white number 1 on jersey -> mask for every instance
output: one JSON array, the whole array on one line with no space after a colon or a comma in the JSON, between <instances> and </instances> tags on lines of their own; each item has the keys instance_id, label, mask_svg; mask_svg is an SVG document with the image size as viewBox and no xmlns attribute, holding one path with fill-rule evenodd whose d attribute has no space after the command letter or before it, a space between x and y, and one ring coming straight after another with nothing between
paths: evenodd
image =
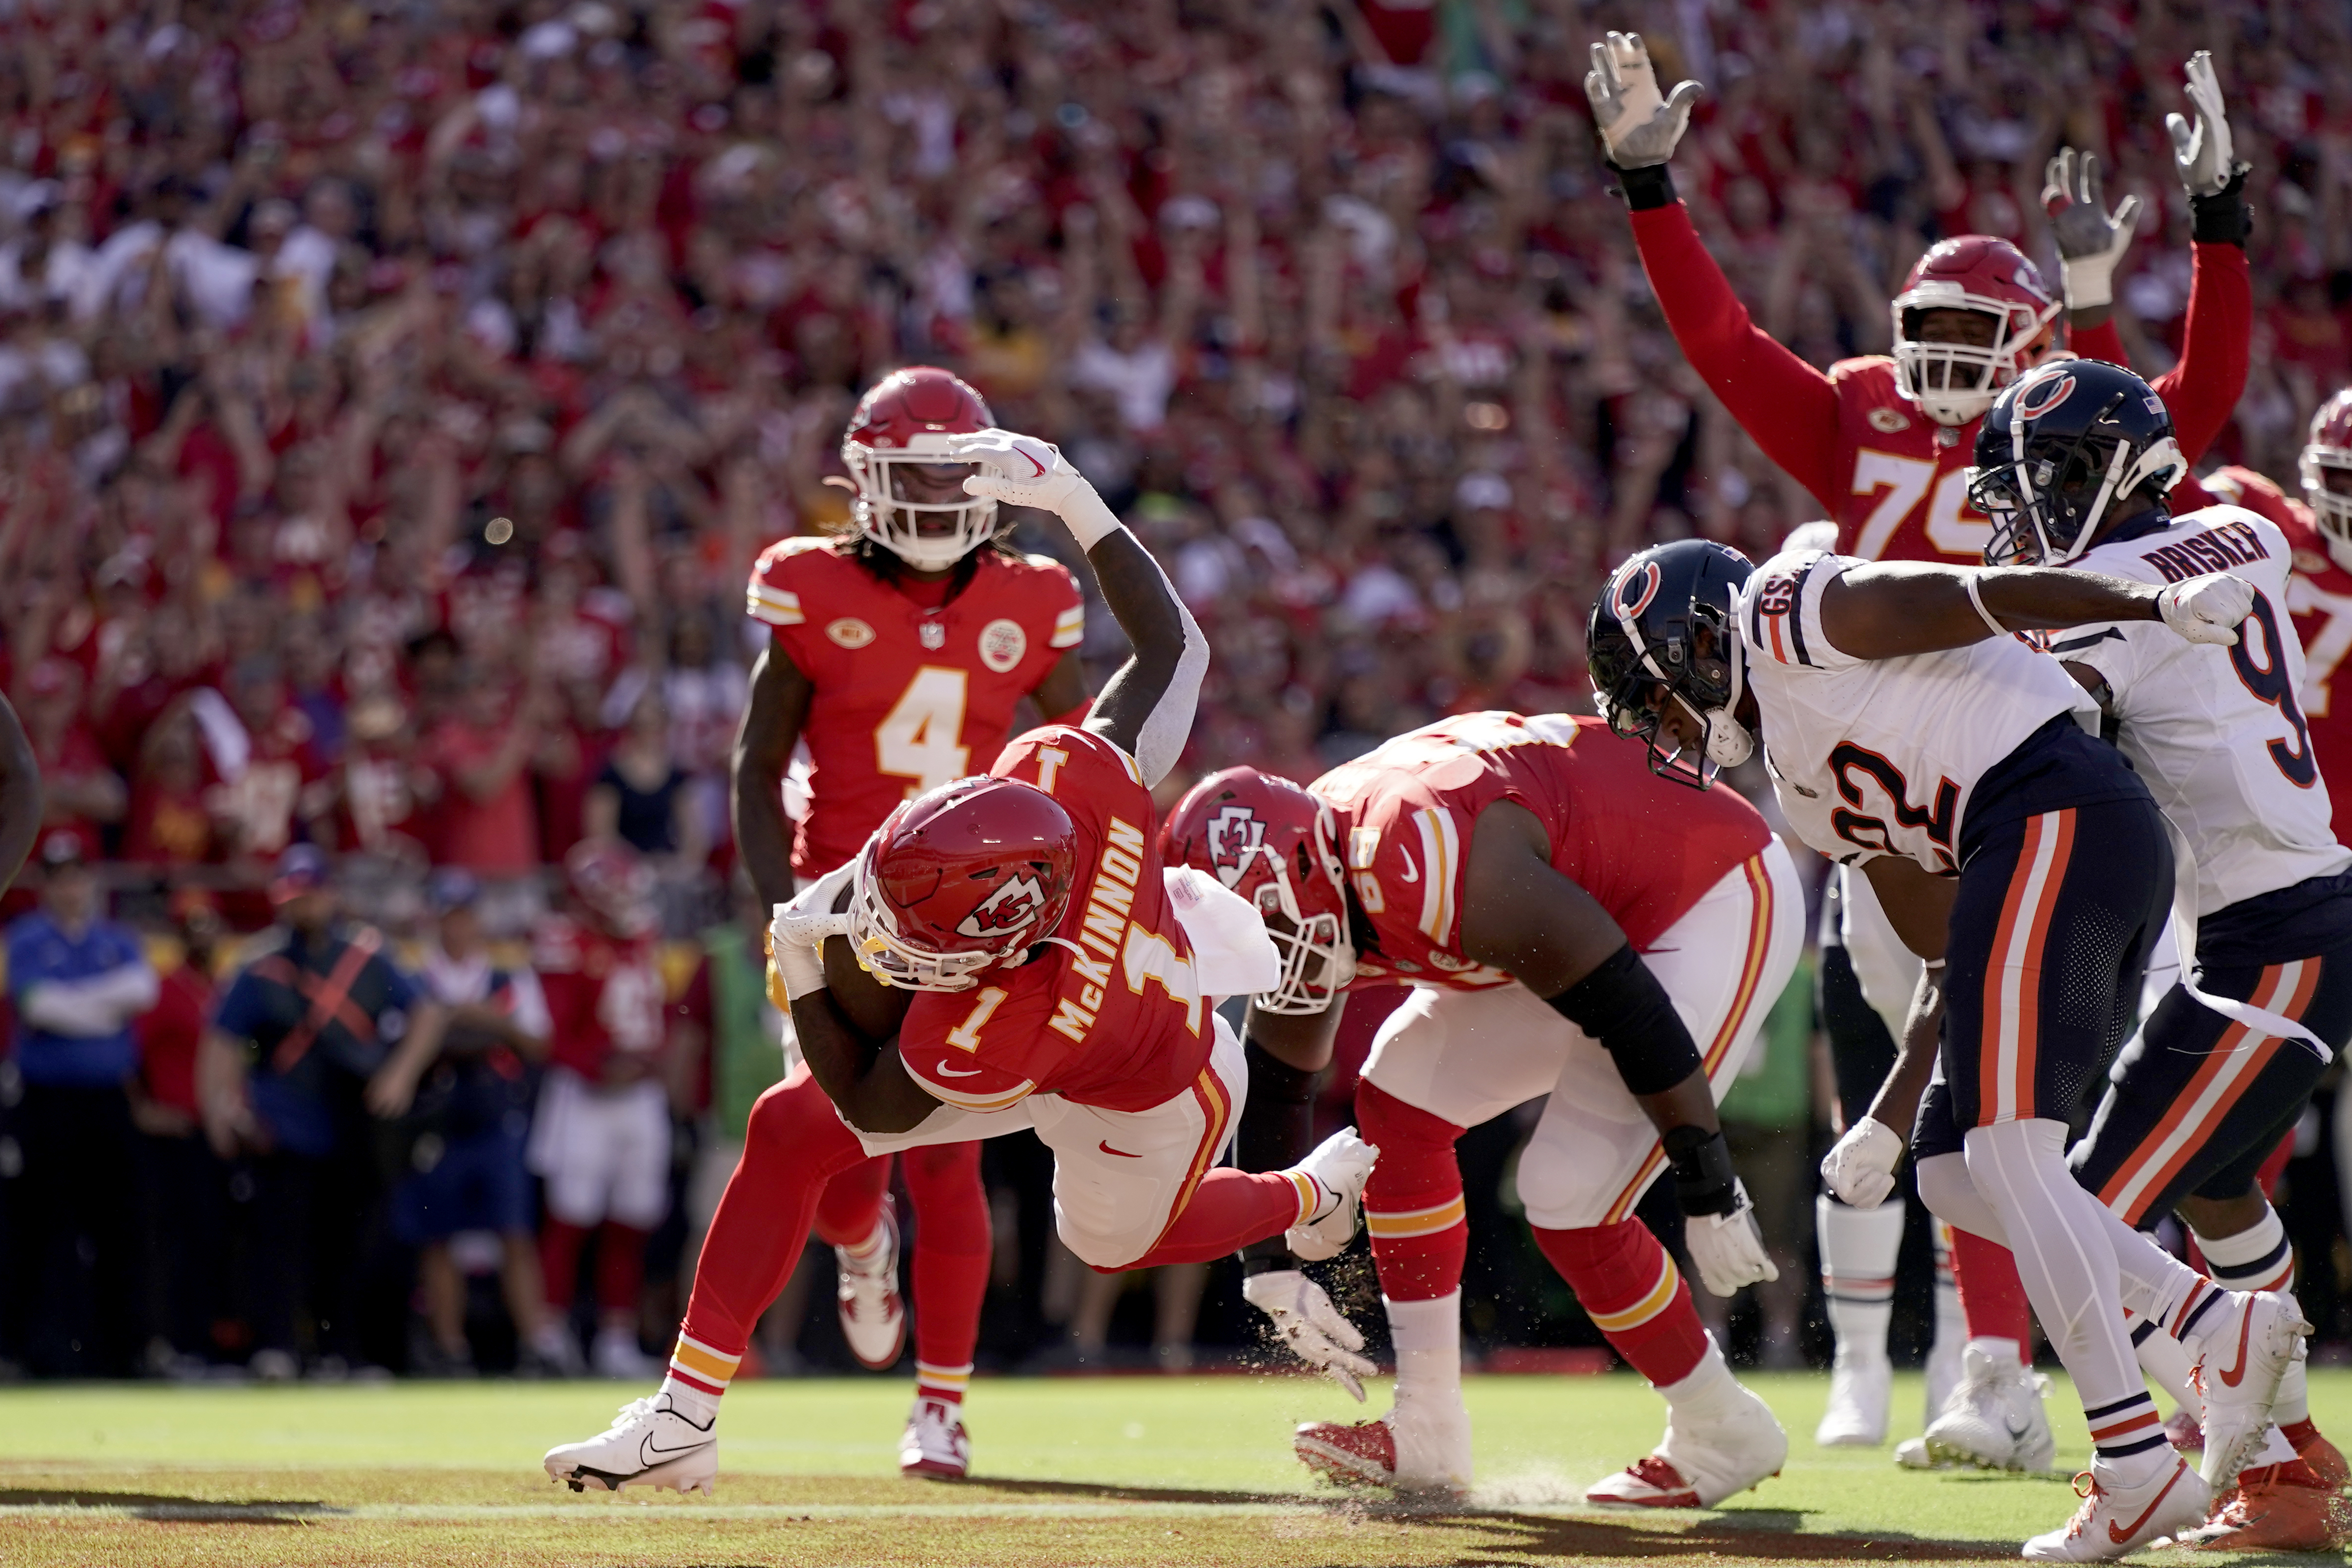
<instances>
[{"instance_id":1,"label":"white number 1 on jersey","mask_svg":"<svg viewBox=\"0 0 2352 1568\"><path fill-rule=\"evenodd\" d=\"M877 768L883 774L909 779L905 796L910 798L968 773L969 749L960 742L967 700L968 671L923 666L875 732Z\"/></svg>"}]
</instances>

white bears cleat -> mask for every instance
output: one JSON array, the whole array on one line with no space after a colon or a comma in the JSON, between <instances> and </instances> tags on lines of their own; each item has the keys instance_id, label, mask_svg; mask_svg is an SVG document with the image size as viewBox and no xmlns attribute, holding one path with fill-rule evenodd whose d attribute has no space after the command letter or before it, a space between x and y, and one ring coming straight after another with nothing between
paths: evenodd
<instances>
[{"instance_id":1,"label":"white bears cleat","mask_svg":"<svg viewBox=\"0 0 2352 1568\"><path fill-rule=\"evenodd\" d=\"M970 1460L970 1439L961 1421L961 1407L938 1399L918 1398L899 1444L899 1468L904 1476L961 1480L968 1474Z\"/></svg>"},{"instance_id":2,"label":"white bears cleat","mask_svg":"<svg viewBox=\"0 0 2352 1568\"><path fill-rule=\"evenodd\" d=\"M2279 1384L2292 1363L2304 1354L2303 1336L2312 1331L2293 1298L2274 1292L2231 1292L2218 1321L2197 1340L2192 1381L2205 1401L2201 1472L2209 1489L2224 1493L2263 1445Z\"/></svg>"},{"instance_id":3,"label":"white bears cleat","mask_svg":"<svg viewBox=\"0 0 2352 1568\"><path fill-rule=\"evenodd\" d=\"M1333 1134L1286 1173L1315 1189L1316 1201L1307 1218L1286 1233L1286 1241L1296 1257L1311 1261L1335 1258L1351 1240L1358 1226L1361 1194L1379 1154L1378 1148L1362 1141L1351 1126Z\"/></svg>"},{"instance_id":4,"label":"white bears cleat","mask_svg":"<svg viewBox=\"0 0 2352 1568\"><path fill-rule=\"evenodd\" d=\"M607 1432L582 1442L558 1446L548 1451L542 1463L551 1479L566 1483L577 1493L593 1485L615 1492L631 1485L716 1496L717 1454L714 1420L698 1426L674 1407L668 1395L658 1394L624 1405Z\"/></svg>"},{"instance_id":5,"label":"white bears cleat","mask_svg":"<svg viewBox=\"0 0 2352 1568\"><path fill-rule=\"evenodd\" d=\"M1670 1406L1665 1436L1656 1449L1630 1468L1588 1489L1584 1500L1594 1504L1661 1508L1711 1508L1779 1473L1788 1454L1788 1437L1762 1399L1727 1376L1725 1388L1703 1414Z\"/></svg>"},{"instance_id":6,"label":"white bears cleat","mask_svg":"<svg viewBox=\"0 0 2352 1568\"><path fill-rule=\"evenodd\" d=\"M1465 1494L1473 1478L1470 1421L1457 1395L1454 1400L1407 1398L1377 1420L1347 1425L1319 1422L1301 1424L1294 1433L1294 1451L1306 1466L1340 1485L1390 1488L1399 1492L1455 1497Z\"/></svg>"},{"instance_id":7,"label":"white bears cleat","mask_svg":"<svg viewBox=\"0 0 2352 1568\"><path fill-rule=\"evenodd\" d=\"M2042 1401L2049 1388L2048 1379L2005 1357L1995 1357L1971 1344L1963 1353L1964 1376L1944 1410L1927 1428L1923 1441L1928 1458L1937 1464L2023 1472L2045 1472L2054 1464L2055 1446Z\"/></svg>"},{"instance_id":8,"label":"white bears cleat","mask_svg":"<svg viewBox=\"0 0 2352 1568\"><path fill-rule=\"evenodd\" d=\"M1834 1363L1826 1410L1816 1429L1815 1439L1818 1446L1874 1447L1885 1441L1891 1396L1892 1365L1885 1357L1840 1354Z\"/></svg>"},{"instance_id":9,"label":"white bears cleat","mask_svg":"<svg viewBox=\"0 0 2352 1568\"><path fill-rule=\"evenodd\" d=\"M2084 1501L2063 1528L2028 1539L2021 1555L2031 1560L2084 1562L2117 1559L2161 1539L2177 1538L2203 1522L2211 1497L2190 1466L2167 1449L2162 1453L2162 1467L2147 1480L2136 1486L2119 1485L2101 1460L2075 1478L2075 1491Z\"/></svg>"},{"instance_id":10,"label":"white bears cleat","mask_svg":"<svg viewBox=\"0 0 2352 1568\"><path fill-rule=\"evenodd\" d=\"M873 1371L889 1370L901 1358L907 1334L906 1316L898 1279L899 1234L893 1195L885 1194L879 1222L884 1242L862 1261L847 1247L836 1247L839 1317L845 1342L861 1364Z\"/></svg>"},{"instance_id":11,"label":"white bears cleat","mask_svg":"<svg viewBox=\"0 0 2352 1568\"><path fill-rule=\"evenodd\" d=\"M1949 1462L1939 1460L1930 1454L1925 1436L1906 1439L1898 1444L1893 1453L1894 1462L1900 1468L1916 1470L1934 1470L1956 1468Z\"/></svg>"}]
</instances>

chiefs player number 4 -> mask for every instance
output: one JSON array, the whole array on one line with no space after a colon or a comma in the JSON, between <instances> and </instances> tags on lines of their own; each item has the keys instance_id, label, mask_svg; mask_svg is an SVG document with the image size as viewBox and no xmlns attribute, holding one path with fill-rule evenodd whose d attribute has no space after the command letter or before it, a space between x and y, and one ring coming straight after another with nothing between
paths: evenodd
<instances>
[{"instance_id":1,"label":"chiefs player number 4","mask_svg":"<svg viewBox=\"0 0 2352 1568\"><path fill-rule=\"evenodd\" d=\"M928 666L919 668L907 689L875 731L877 771L886 775L908 779L905 798L911 798L969 773L969 750L961 741L967 704L968 671Z\"/></svg>"}]
</instances>

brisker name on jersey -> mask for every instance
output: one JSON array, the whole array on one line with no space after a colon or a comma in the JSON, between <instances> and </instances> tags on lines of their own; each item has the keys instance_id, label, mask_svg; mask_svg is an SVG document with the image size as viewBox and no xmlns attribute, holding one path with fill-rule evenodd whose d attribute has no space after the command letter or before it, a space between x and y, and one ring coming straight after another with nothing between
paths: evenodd
<instances>
[{"instance_id":1,"label":"brisker name on jersey","mask_svg":"<svg viewBox=\"0 0 2352 1568\"><path fill-rule=\"evenodd\" d=\"M2256 531L2245 522L2225 521L2189 538L2144 552L2145 558L2161 572L2168 583L2178 583L2198 576L2271 559L2271 555Z\"/></svg>"}]
</instances>

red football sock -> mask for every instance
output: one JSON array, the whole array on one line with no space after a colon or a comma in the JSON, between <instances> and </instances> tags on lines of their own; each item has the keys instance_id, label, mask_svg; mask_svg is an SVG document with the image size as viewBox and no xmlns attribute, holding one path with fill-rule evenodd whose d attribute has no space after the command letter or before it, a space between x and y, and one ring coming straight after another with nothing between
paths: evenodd
<instances>
[{"instance_id":1,"label":"red football sock","mask_svg":"<svg viewBox=\"0 0 2352 1568\"><path fill-rule=\"evenodd\" d=\"M1995 1338L2011 1340L2019 1345L2021 1356L2030 1356L2032 1311L2012 1256L2006 1247L1955 1226L1951 1228L1953 1269L1959 1300L1970 1339Z\"/></svg>"},{"instance_id":2,"label":"red football sock","mask_svg":"<svg viewBox=\"0 0 2352 1568\"><path fill-rule=\"evenodd\" d=\"M649 1232L608 1220L599 1229L596 1270L596 1298L602 1314L615 1317L625 1314L634 1318L638 1310L644 1272L643 1260Z\"/></svg>"},{"instance_id":3,"label":"red football sock","mask_svg":"<svg viewBox=\"0 0 2352 1568\"><path fill-rule=\"evenodd\" d=\"M1277 1235L1303 1221L1300 1186L1286 1172L1247 1173L1229 1167L1208 1171L1184 1208L1175 1215L1149 1253L1118 1269L1097 1268L1097 1272L1109 1273L1172 1264L1212 1261L1254 1242Z\"/></svg>"},{"instance_id":4,"label":"red football sock","mask_svg":"<svg viewBox=\"0 0 2352 1568\"><path fill-rule=\"evenodd\" d=\"M786 1282L805 1245L819 1198L828 1179L866 1160L864 1151L803 1066L760 1097L751 1116L743 1154L725 1190L700 1252L682 1332L724 1357L740 1357L753 1328Z\"/></svg>"},{"instance_id":5,"label":"red football sock","mask_svg":"<svg viewBox=\"0 0 2352 1568\"><path fill-rule=\"evenodd\" d=\"M1463 1184L1454 1146L1465 1130L1390 1095L1368 1080L1359 1080L1356 1105L1360 1136L1381 1151L1364 1193L1365 1222L1382 1291L1389 1300L1402 1301L1435 1300L1459 1289L1466 1256L1467 1236Z\"/></svg>"},{"instance_id":6,"label":"red football sock","mask_svg":"<svg viewBox=\"0 0 2352 1568\"><path fill-rule=\"evenodd\" d=\"M1689 1289L1661 1244L1642 1222L1631 1219L1612 1226L1562 1230L1534 1228L1537 1244L1573 1289L1585 1310L1619 1354L1658 1388L1683 1381L1698 1364L1707 1350L1706 1333L1696 1314Z\"/></svg>"},{"instance_id":7,"label":"red football sock","mask_svg":"<svg viewBox=\"0 0 2352 1568\"><path fill-rule=\"evenodd\" d=\"M545 1220L540 1237L543 1297L551 1312L558 1317L568 1314L575 1296L580 1258L589 1233L588 1228L560 1220L550 1214Z\"/></svg>"},{"instance_id":8,"label":"red football sock","mask_svg":"<svg viewBox=\"0 0 2352 1568\"><path fill-rule=\"evenodd\" d=\"M824 1185L814 1216L814 1230L818 1238L831 1246L857 1247L870 1240L879 1221L881 1207L888 1187L892 1157L887 1154L869 1158L831 1178Z\"/></svg>"},{"instance_id":9,"label":"red football sock","mask_svg":"<svg viewBox=\"0 0 2352 1568\"><path fill-rule=\"evenodd\" d=\"M912 1279L919 1395L959 1404L971 1372L992 1257L991 1215L980 1173L981 1144L972 1142L908 1150L902 1158L915 1225Z\"/></svg>"}]
</instances>

